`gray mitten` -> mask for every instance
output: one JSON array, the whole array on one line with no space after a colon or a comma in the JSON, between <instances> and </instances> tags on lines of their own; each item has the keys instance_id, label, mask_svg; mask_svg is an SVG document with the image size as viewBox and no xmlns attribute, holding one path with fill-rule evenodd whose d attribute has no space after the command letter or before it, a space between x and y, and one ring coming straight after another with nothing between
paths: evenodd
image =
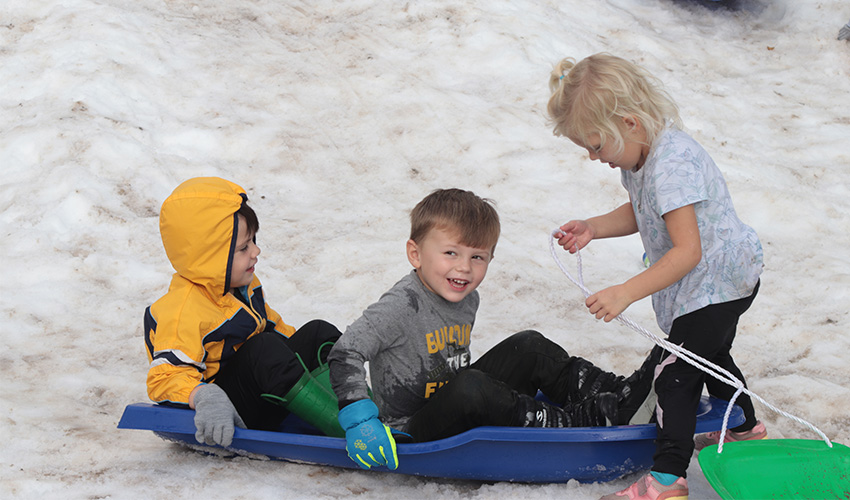
<instances>
[{"instance_id":1,"label":"gray mitten","mask_svg":"<svg viewBox=\"0 0 850 500\"><path fill-rule=\"evenodd\" d=\"M216 384L205 384L198 387L194 395L195 416L194 421L196 428L195 438L200 443L211 445L217 444L226 447L231 444L234 432L234 425L242 428L246 427L243 421L223 389Z\"/></svg>"}]
</instances>

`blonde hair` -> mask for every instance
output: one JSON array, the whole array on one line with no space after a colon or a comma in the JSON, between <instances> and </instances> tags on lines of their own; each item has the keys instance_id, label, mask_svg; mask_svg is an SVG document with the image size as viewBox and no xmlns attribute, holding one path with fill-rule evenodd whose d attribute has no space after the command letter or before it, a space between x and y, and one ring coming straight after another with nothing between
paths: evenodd
<instances>
[{"instance_id":1,"label":"blonde hair","mask_svg":"<svg viewBox=\"0 0 850 500\"><path fill-rule=\"evenodd\" d=\"M624 150L623 123L620 118L632 116L645 128L649 146L670 120L678 128L682 127L677 105L664 90L660 81L642 68L624 59L605 53L600 53L588 57L577 63L573 58L565 58L557 64L549 77L549 88L552 93L547 109L554 126L553 133L557 136L565 136L582 145L589 145L589 136L599 133L600 147L609 139L613 140L618 155Z\"/></svg>"},{"instance_id":2,"label":"blonde hair","mask_svg":"<svg viewBox=\"0 0 850 500\"><path fill-rule=\"evenodd\" d=\"M410 239L419 244L432 228L455 230L462 244L475 248L489 248L493 254L500 234L500 220L492 200L481 198L470 191L453 188L435 190L418 203L410 214L411 226Z\"/></svg>"}]
</instances>

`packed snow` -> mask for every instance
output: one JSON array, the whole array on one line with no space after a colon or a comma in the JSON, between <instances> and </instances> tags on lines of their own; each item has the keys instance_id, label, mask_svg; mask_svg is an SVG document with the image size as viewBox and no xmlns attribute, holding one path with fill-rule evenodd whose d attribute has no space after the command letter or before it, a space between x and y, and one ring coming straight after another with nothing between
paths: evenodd
<instances>
[{"instance_id":1,"label":"packed snow","mask_svg":"<svg viewBox=\"0 0 850 500\"><path fill-rule=\"evenodd\" d=\"M850 306L850 43L836 38L850 11L845 0L749 2L740 8L707 8L699 3L669 0L310 1L234 0L6 0L0 3L0 252L6 289L0 296L0 375L0 498L156 498L593 499L630 484L634 475L608 483L521 484L444 480L203 454L162 440L149 432L115 428L126 404L146 401L142 316L145 307L166 292L172 271L158 236L158 207L179 182L194 176L222 176L245 187L261 221L259 274L271 304L295 327L319 317L344 328L410 269L404 254L410 208L435 188L459 187L496 200L504 228L486 281L472 344L476 356L516 331L532 328L607 369L625 373L637 367L652 343L628 328L595 320L583 305L583 294L561 273L548 250L549 231L566 221L606 212L626 200L619 176L567 140L553 136L545 111L548 74L557 59L608 52L636 61L660 78L680 106L686 129L706 147L724 172L740 217L761 235L766 265L759 297L741 321L733 352L753 391L776 406L816 425L836 443L850 444ZM623 281L642 270L640 238L597 241L582 252L585 282L593 291ZM756 405L772 437L819 437L793 421ZM689 470L691 498L717 498L694 459ZM648 299L626 311L637 323L658 332ZM573 270L575 258L561 251L564 265Z\"/></svg>"}]
</instances>

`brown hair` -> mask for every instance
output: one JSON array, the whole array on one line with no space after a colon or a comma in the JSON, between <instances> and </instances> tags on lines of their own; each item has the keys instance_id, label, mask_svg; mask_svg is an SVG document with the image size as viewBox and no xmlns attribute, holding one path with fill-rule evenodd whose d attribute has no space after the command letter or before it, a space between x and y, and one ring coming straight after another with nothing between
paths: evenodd
<instances>
[{"instance_id":1,"label":"brown hair","mask_svg":"<svg viewBox=\"0 0 850 500\"><path fill-rule=\"evenodd\" d=\"M418 203L410 214L411 224L410 239L419 244L432 228L456 230L462 244L476 248L489 248L493 253L500 234L500 224L499 217L492 200L482 198L469 191L453 188L435 190Z\"/></svg>"},{"instance_id":2,"label":"brown hair","mask_svg":"<svg viewBox=\"0 0 850 500\"><path fill-rule=\"evenodd\" d=\"M248 200L247 194L241 193L242 199L242 203L239 209L237 210L236 215L240 215L244 217L246 221L247 229L250 233L256 234L259 229L259 223L258 218L254 210L247 204Z\"/></svg>"}]
</instances>

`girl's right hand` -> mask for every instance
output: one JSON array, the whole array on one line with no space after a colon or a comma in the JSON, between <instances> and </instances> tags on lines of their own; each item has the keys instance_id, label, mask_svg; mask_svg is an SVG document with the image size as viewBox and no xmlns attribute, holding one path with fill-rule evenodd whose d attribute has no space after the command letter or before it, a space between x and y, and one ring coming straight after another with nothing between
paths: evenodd
<instances>
[{"instance_id":1,"label":"girl's right hand","mask_svg":"<svg viewBox=\"0 0 850 500\"><path fill-rule=\"evenodd\" d=\"M558 240L558 244L571 253L574 253L583 248L595 237L595 230L586 220L572 220L560 227L561 234L556 236Z\"/></svg>"}]
</instances>

